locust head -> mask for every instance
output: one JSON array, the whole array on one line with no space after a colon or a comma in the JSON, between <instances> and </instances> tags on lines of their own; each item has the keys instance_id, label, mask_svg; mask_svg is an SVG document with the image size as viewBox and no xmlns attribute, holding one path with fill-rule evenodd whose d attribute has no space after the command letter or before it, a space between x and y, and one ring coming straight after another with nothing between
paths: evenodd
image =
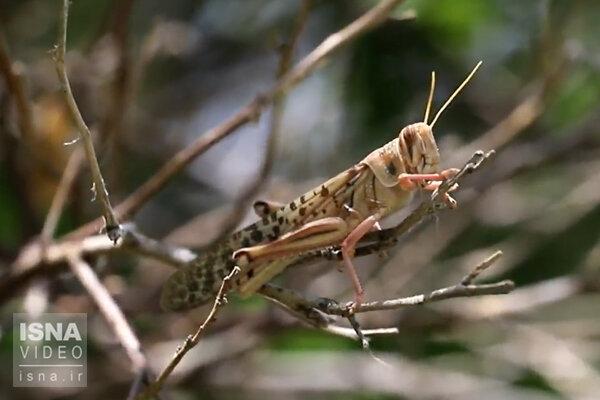
<instances>
[{"instance_id":1,"label":"locust head","mask_svg":"<svg viewBox=\"0 0 600 400\"><path fill-rule=\"evenodd\" d=\"M400 133L398 139L399 154L402 159L405 168L404 169L406 173L417 174L437 173L440 160L439 151L433 135L432 128L424 122L419 122L406 126Z\"/></svg>"},{"instance_id":2,"label":"locust head","mask_svg":"<svg viewBox=\"0 0 600 400\"><path fill-rule=\"evenodd\" d=\"M398 137L385 145L377 149L367 156L363 162L369 166L378 180L386 187L391 187L397 185L400 174L425 174L437 172L440 161L440 155L430 126L423 122L418 122L407 126L402 129Z\"/></svg>"},{"instance_id":3,"label":"locust head","mask_svg":"<svg viewBox=\"0 0 600 400\"><path fill-rule=\"evenodd\" d=\"M433 174L439 172L440 154L433 133L433 127L443 112L473 76L481 64L480 61L472 71L446 101L436 114L430 124L428 123L435 86L435 73L432 72L431 85L423 122L414 123L403 128L397 138L369 154L363 161L372 171L381 184L386 187L392 187L398 184L400 174ZM420 186L424 186L426 182L422 181Z\"/></svg>"}]
</instances>

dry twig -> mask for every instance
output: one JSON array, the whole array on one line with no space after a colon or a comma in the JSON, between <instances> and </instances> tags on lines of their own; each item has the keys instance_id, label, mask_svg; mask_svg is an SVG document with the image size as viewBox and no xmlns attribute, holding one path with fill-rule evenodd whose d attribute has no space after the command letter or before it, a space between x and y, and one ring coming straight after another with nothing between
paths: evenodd
<instances>
[{"instance_id":1,"label":"dry twig","mask_svg":"<svg viewBox=\"0 0 600 400\"><path fill-rule=\"evenodd\" d=\"M197 257L195 253L187 248L177 247L151 239L136 231L133 226L129 225L123 231L124 235L116 245L105 235L95 235L78 240L47 244L36 242L24 247L17 258L10 267L9 271L0 280L0 304L9 299L19 290L34 279L44 275L49 276L60 271L68 260L68 255L74 252L83 255L94 255L123 250L129 251L136 254L146 256L164 262L177 268L187 264Z\"/></svg>"},{"instance_id":2,"label":"dry twig","mask_svg":"<svg viewBox=\"0 0 600 400\"><path fill-rule=\"evenodd\" d=\"M84 120L80 112L73 95L66 71L65 60L68 16L70 0L63 0L63 4L59 18L59 28L58 43L54 52L54 58L56 69L61 86L68 108L75 123L85 151L86 157L90 167L93 183L92 189L99 198L103 208L103 214L106 224L106 229L108 237L115 243L121 236L119 222L110 202L108 193L97 159L90 130Z\"/></svg>"},{"instance_id":3,"label":"dry twig","mask_svg":"<svg viewBox=\"0 0 600 400\"><path fill-rule=\"evenodd\" d=\"M83 260L80 255L74 252L69 252L67 255L69 265L72 271L85 288L98 307L102 315L109 325L122 346L125 350L130 361L134 372L138 373L146 368L147 363L146 358L142 352L140 342L127 321L123 313L88 263Z\"/></svg>"},{"instance_id":4,"label":"dry twig","mask_svg":"<svg viewBox=\"0 0 600 400\"><path fill-rule=\"evenodd\" d=\"M69 193L77 177L83 158L83 153L80 148L72 153L66 166L53 198L40 235L41 240L46 243L50 241L53 237L61 216L63 210L68 198Z\"/></svg>"},{"instance_id":5,"label":"dry twig","mask_svg":"<svg viewBox=\"0 0 600 400\"><path fill-rule=\"evenodd\" d=\"M364 336L387 334L394 334L399 332L398 328L381 328L373 330L361 330L357 324L353 324L353 328L347 328L336 325L332 315L347 317L351 315L349 306L341 305L335 301L323 298L312 301L301 296L292 291L271 285L266 285L259 291L262 295L280 305L294 316L315 327L331 333L355 339L360 339L364 344ZM355 314L375 311L392 310L455 298L490 295L509 294L515 287L513 282L509 280L488 284L473 284L472 280L501 257L502 253L498 251L480 263L466 276L458 284L435 290L429 293L381 301L375 301L361 304L359 308L354 311ZM361 331L362 338L357 332Z\"/></svg>"},{"instance_id":6,"label":"dry twig","mask_svg":"<svg viewBox=\"0 0 600 400\"><path fill-rule=\"evenodd\" d=\"M226 295L230 289L230 280L239 272L239 268L235 267L228 276L223 279L221 285L209 314L193 335L189 335L181 346L177 350L171 361L163 370L155 381L146 388L136 399L140 400L152 398L158 394L166 380L188 351L198 344L199 341L209 324L216 320L216 316L221 307L227 303Z\"/></svg>"}]
</instances>

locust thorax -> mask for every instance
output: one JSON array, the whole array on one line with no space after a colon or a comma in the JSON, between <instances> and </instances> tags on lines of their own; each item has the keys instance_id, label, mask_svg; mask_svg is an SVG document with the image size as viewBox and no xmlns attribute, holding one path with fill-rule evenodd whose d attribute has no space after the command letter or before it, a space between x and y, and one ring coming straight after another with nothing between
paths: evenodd
<instances>
[{"instance_id":1,"label":"locust thorax","mask_svg":"<svg viewBox=\"0 0 600 400\"><path fill-rule=\"evenodd\" d=\"M386 187L391 187L398 184L399 175L403 173L416 174L427 174L437 172L440 159L439 152L430 126L423 122L419 122L407 126L402 129L398 137L385 145L374 151L365 158L363 162L369 166L378 180Z\"/></svg>"}]
</instances>

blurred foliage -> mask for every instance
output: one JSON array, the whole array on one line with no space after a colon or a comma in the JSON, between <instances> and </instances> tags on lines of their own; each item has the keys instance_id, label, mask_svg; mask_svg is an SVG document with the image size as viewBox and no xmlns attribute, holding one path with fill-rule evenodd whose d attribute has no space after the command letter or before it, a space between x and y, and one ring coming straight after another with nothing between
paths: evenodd
<instances>
[{"instance_id":1,"label":"blurred foliage","mask_svg":"<svg viewBox=\"0 0 600 400\"><path fill-rule=\"evenodd\" d=\"M411 235L367 287L368 297L384 298L452 285L483 254L500 247L507 260L482 280L512 279L521 287L600 272L599 133L593 123L600 106L599 35L600 2L590 1L534 0L407 0L386 23L352 43L289 95L273 178L262 196L288 200L306 188L348 166L393 137L407 123L423 119L431 69L437 72L436 111L480 58L485 66L436 124L436 137L445 161L500 122L555 69L562 69L556 84L545 94L542 114L499 150L498 158L457 195L474 195L459 211L440 214L437 221ZM128 1L75 0L69 23L69 72L84 117L99 134L99 153L113 199L122 200L178 150L274 83L279 45L286 39L299 7L298 0L133 1L127 13ZM451 306L440 305L364 318L364 326L400 326L402 335L375 338L371 346L378 352L423 366L489 380L513 389L515 399L559 399L600 387L599 306L595 296L580 293L549 306L495 319L460 320ZM23 71L40 135L27 144L18 130L14 105L3 82L0 86L0 267L6 272L21 249L38 235L71 148L61 144L74 136L58 97L56 79L47 53L55 41L58 3L44 0L6 0L0 3L0 31L5 37L12 57ZM240 325L247 339L259 334L258 344L197 368L199 379L189 378L175 390L177 399L195 398L194 393L210 391L208 398L280 398L372 399L399 398L383 390L362 390L315 389L296 375L298 386L288 393L276 385L278 375L261 364L262 357L322 354L336 360L354 360L362 354L356 342L291 324L265 300L232 300L226 314L215 328L214 337ZM134 218L147 234L160 237L200 215L231 203L256 170L262 158L268 115L257 124L244 128L211 149L169 185ZM205 309L181 316L158 313L157 292L169 269L126 256L93 260L140 335L145 348L184 337L200 321ZM90 339L90 362L98 377L86 395L10 391L10 368L0 374L1 398L117 398L125 398L128 368L104 331ZM577 376L564 386L559 373L535 362L540 353L502 357L524 340L520 329L525 325L566 342L588 369L585 382L578 385ZM326 37L358 16L377 1L313 1L314 5L294 60L298 60ZM108 33L126 31L125 53L131 64L127 73L141 79L116 135L112 138L101 128L112 103L119 62L118 38ZM317 272L288 272L278 280L310 295L335 296L348 284L330 265ZM73 190L57 232L60 237L98 214L97 204L90 204L88 173L82 172ZM95 311L74 278L62 275L48 286L49 311L78 310L92 315ZM274 373L262 389L248 389L218 368L224 365L249 378L262 372ZM11 313L23 309L21 297L2 306L2 331L10 332ZM10 334L0 337L0 361L10 366ZM467 299L491 312L504 306L500 299ZM189 242L200 241L206 222L200 223ZM294 367L282 362L280 374L294 373ZM378 259L372 258L369 271L377 270ZM322 371L323 381L335 369Z\"/></svg>"}]
</instances>

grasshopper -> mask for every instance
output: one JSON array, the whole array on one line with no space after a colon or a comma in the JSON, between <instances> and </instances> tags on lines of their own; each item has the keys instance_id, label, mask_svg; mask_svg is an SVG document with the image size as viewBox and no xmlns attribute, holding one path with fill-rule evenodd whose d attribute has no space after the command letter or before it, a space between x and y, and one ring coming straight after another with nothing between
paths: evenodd
<instances>
[{"instance_id":1,"label":"grasshopper","mask_svg":"<svg viewBox=\"0 0 600 400\"><path fill-rule=\"evenodd\" d=\"M428 121L435 88L435 73L432 72L431 85L423 122L414 123L403 128L398 137L367 155L363 160L284 206L262 201L255 202L254 208L260 220L236 232L187 266L173 273L164 286L161 297L162 308L173 310L189 309L203 304L215 296L224 277L228 275L236 265L241 269L232 282L232 288L245 298L255 292L308 252L332 246L340 246L344 266L351 280L354 290L354 310L364 301L364 290L352 262L355 246L363 236L373 229L380 229L378 221L406 206L416 189L435 190L442 181L454 175L458 170L454 168L439 171L440 156L432 130L439 117L472 77L481 64L479 62L438 111L429 125ZM449 207L456 207L456 201L447 193L445 199Z\"/></svg>"}]
</instances>

